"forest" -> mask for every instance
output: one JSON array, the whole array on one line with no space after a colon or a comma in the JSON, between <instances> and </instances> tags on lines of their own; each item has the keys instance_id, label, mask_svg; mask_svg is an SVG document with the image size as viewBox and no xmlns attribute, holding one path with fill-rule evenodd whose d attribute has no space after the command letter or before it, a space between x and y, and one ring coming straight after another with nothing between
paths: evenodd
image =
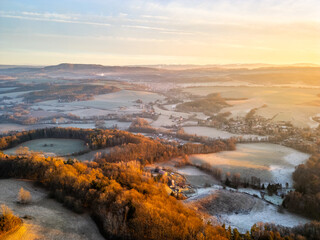
<instances>
[{"instance_id":1,"label":"forest","mask_svg":"<svg viewBox=\"0 0 320 240\"><path fill-rule=\"evenodd\" d=\"M189 112L187 111L194 112L199 112L208 113L209 117L212 113L216 113L219 112L222 108L230 106L226 101L219 93L212 93L203 98L198 99L188 102L182 103L178 105L177 106L177 110L181 111L182 112Z\"/></svg>"},{"instance_id":2,"label":"forest","mask_svg":"<svg viewBox=\"0 0 320 240\"><path fill-rule=\"evenodd\" d=\"M67 128L57 128L49 128L26 131L17 133L13 135L3 136L0 140L0 150L2 150L17 146L19 144L31 140L45 138L59 138L80 139L84 141L92 151L93 150L109 147L115 147L107 157L109 162L113 162L137 160L143 164L152 163L155 161L163 161L168 160L173 157L177 157L183 154L210 153L214 153L220 151L235 150L235 140L217 140L208 142L203 144L189 143L182 145L180 145L174 142L169 142L160 139L154 140L139 134L133 134L129 132L118 130L87 129ZM77 154L81 154L84 152L80 152Z\"/></svg>"},{"instance_id":3,"label":"forest","mask_svg":"<svg viewBox=\"0 0 320 240\"><path fill-rule=\"evenodd\" d=\"M41 90L30 92L23 95L24 102L28 103L32 103L51 100L57 100L57 98L59 102L64 102L81 101L88 100L92 99L94 95L105 94L115 92L120 90L119 88L112 86L85 85L51 85L42 85L43 87Z\"/></svg>"},{"instance_id":4,"label":"forest","mask_svg":"<svg viewBox=\"0 0 320 240\"><path fill-rule=\"evenodd\" d=\"M320 154L317 154L310 157L306 163L298 166L293 174L293 176L295 191L289 193L286 197L282 205L292 211L302 214L317 220L320 220Z\"/></svg>"}]
</instances>

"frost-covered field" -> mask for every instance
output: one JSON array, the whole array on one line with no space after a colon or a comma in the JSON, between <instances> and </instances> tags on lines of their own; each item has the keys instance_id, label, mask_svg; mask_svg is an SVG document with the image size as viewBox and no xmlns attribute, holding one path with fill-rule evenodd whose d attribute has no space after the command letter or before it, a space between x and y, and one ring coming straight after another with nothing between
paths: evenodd
<instances>
[{"instance_id":1,"label":"frost-covered field","mask_svg":"<svg viewBox=\"0 0 320 240\"><path fill-rule=\"evenodd\" d=\"M95 128L95 124L93 123L67 123L65 124L61 124L51 125L54 126L59 127L66 128L70 127L75 128L87 129L91 129Z\"/></svg>"},{"instance_id":2,"label":"frost-covered field","mask_svg":"<svg viewBox=\"0 0 320 240\"><path fill-rule=\"evenodd\" d=\"M154 109L157 114L160 114L157 120L152 122L151 125L154 127L158 128L170 126L175 126L180 125L180 124L177 119L183 118L183 120L189 119L191 117L196 117L194 118L203 120L208 118L209 117L202 113L198 113L190 112L188 113L175 111L174 105L164 105L165 109L160 108L157 106L153 106ZM182 124L183 125L187 124L189 123L190 125L190 121L188 121ZM196 124L197 124L197 121L191 121L191 123Z\"/></svg>"},{"instance_id":3,"label":"frost-covered field","mask_svg":"<svg viewBox=\"0 0 320 240\"><path fill-rule=\"evenodd\" d=\"M237 213L227 214L222 214L219 219L224 222L226 225L230 225L232 228L236 227L241 232L250 231L251 227L256 223L261 222L268 223L272 223L288 227L292 227L304 224L311 221L311 220L305 218L292 213L286 211L280 212L278 211L278 207L264 202L263 206L259 209L255 209L251 210L248 214Z\"/></svg>"},{"instance_id":4,"label":"frost-covered field","mask_svg":"<svg viewBox=\"0 0 320 240\"><path fill-rule=\"evenodd\" d=\"M18 98L22 97L22 95L30 92L34 92L32 91L21 91L17 92L3 93L0 94L0 99L4 97L14 98Z\"/></svg>"},{"instance_id":5,"label":"frost-covered field","mask_svg":"<svg viewBox=\"0 0 320 240\"><path fill-rule=\"evenodd\" d=\"M178 168L174 168L177 172L185 176L186 179L188 183L197 188L196 194L198 194L198 189L200 192L204 190L200 190L202 189L208 189L203 187L207 184L208 184L212 186L219 186L217 185L221 183L213 177L201 171L195 167L191 166L185 166L187 167Z\"/></svg>"},{"instance_id":6,"label":"frost-covered field","mask_svg":"<svg viewBox=\"0 0 320 240\"><path fill-rule=\"evenodd\" d=\"M25 219L22 227L17 231L6 237L6 240L15 240L19 239L28 240L36 240L40 239L57 240L65 239L76 240L80 240L93 239L100 240L104 239L99 232L98 228L88 214L77 214L65 208L59 203L54 200L47 197L47 192L41 188L35 187L32 182L12 179L7 179L5 180L0 180L0 204L5 204L11 208L15 214L20 217L29 216L31 219ZM21 205L16 203L18 193L21 187L30 192L32 197L32 202L28 205Z\"/></svg>"},{"instance_id":7,"label":"frost-covered field","mask_svg":"<svg viewBox=\"0 0 320 240\"><path fill-rule=\"evenodd\" d=\"M187 166L180 168L173 168L174 170L183 175L184 175L189 184L193 186L195 190L194 194L190 195L186 202L194 201L208 196L218 190L224 189L220 182L211 176L195 167L191 166ZM259 190L254 189L250 188L242 188L234 189L226 187L227 190L231 190L236 192L245 193L250 195L259 197L259 198L263 199L261 195ZM281 197L276 195L270 196L266 194L264 197L265 200L279 206L282 204L283 200ZM286 190L289 191L290 189Z\"/></svg>"},{"instance_id":8,"label":"frost-covered field","mask_svg":"<svg viewBox=\"0 0 320 240\"><path fill-rule=\"evenodd\" d=\"M228 190L219 189L219 186L216 188L201 189L199 195L203 194L204 196L200 198L188 199L188 204L194 206L198 209L216 217L220 222L229 225L233 228L237 228L242 233L249 231L253 224L260 222L268 223L273 223L288 227L292 227L309 222L309 219L291 213L283 209L279 212L279 207L245 193L237 192Z\"/></svg>"},{"instance_id":9,"label":"frost-covered field","mask_svg":"<svg viewBox=\"0 0 320 240\"><path fill-rule=\"evenodd\" d=\"M252 176L260 177L263 182L270 182L283 184L288 183L290 187L293 185L291 176L296 166L304 162L308 159L309 155L284 146L266 143L256 143L252 144L237 144L237 150L233 151L228 151L211 154L200 154L191 156L190 159L193 163L199 164L204 163L208 163L213 166L221 168L223 172L240 173L242 177L250 178Z\"/></svg>"},{"instance_id":10,"label":"frost-covered field","mask_svg":"<svg viewBox=\"0 0 320 240\"><path fill-rule=\"evenodd\" d=\"M108 110L114 110L123 107L129 108L139 104L135 103L138 99L140 99L145 103L147 103L155 101L162 98L160 95L153 93L149 92L135 91L127 90L123 90L118 92L100 95L94 96L94 100L75 102L68 103L67 105L72 106L83 106L91 108L101 109Z\"/></svg>"},{"instance_id":11,"label":"frost-covered field","mask_svg":"<svg viewBox=\"0 0 320 240\"><path fill-rule=\"evenodd\" d=\"M170 118L170 117L166 115L160 115L157 120L153 121L151 124L152 127L158 128L170 126L172 126L176 123L171 119Z\"/></svg>"},{"instance_id":12,"label":"frost-covered field","mask_svg":"<svg viewBox=\"0 0 320 240\"><path fill-rule=\"evenodd\" d=\"M126 130L130 127L131 123L132 122L122 122L115 120L108 120L104 122L106 123L105 124L106 128L114 128L116 127L121 130Z\"/></svg>"},{"instance_id":13,"label":"frost-covered field","mask_svg":"<svg viewBox=\"0 0 320 240\"><path fill-rule=\"evenodd\" d=\"M91 151L87 153L77 156L75 158L80 161L92 161L94 160L96 155L101 155L109 153L111 148L105 148L103 149L102 149Z\"/></svg>"},{"instance_id":14,"label":"frost-covered field","mask_svg":"<svg viewBox=\"0 0 320 240\"><path fill-rule=\"evenodd\" d=\"M243 134L244 135L235 134L225 131L219 130L215 128L200 126L185 126L187 127L183 127L185 133L191 134L199 136L204 136L212 138L216 138L227 139L233 137L241 137L245 139L251 138L254 139L262 139L263 137L257 135L253 135Z\"/></svg>"},{"instance_id":15,"label":"frost-covered field","mask_svg":"<svg viewBox=\"0 0 320 240\"><path fill-rule=\"evenodd\" d=\"M196 95L205 96L211 93L221 93L221 96L227 98L248 98L244 101L233 102L233 106L222 109L222 112L231 112L233 118L238 116L242 117L245 116L251 109L258 108L256 114L270 119L273 118L273 121L290 121L295 125L299 127L316 127L320 125L312 120L312 116L319 114L320 99L318 96L319 92L319 88L304 88L297 86L280 86L276 87L248 86L231 87L233 86L195 87L185 88L183 91ZM265 105L267 105L263 108L259 108Z\"/></svg>"},{"instance_id":16,"label":"frost-covered field","mask_svg":"<svg viewBox=\"0 0 320 240\"><path fill-rule=\"evenodd\" d=\"M164 97L156 93L143 91L126 90L122 90L118 92L100 95L96 95L93 100L84 101L66 102L58 102L58 100L53 100L41 102L37 103L32 106L33 109L41 109L49 111L61 112L66 113L71 113L78 116L82 118L96 116L106 115L112 113L122 114L135 113L143 111L143 106L135 102L140 99L144 104L148 103L153 102L157 100L162 100Z\"/></svg>"},{"instance_id":17,"label":"frost-covered field","mask_svg":"<svg viewBox=\"0 0 320 240\"><path fill-rule=\"evenodd\" d=\"M2 151L6 154L15 154L17 149L20 147L28 147L30 151L38 152L42 152L47 156L58 156L67 155L88 149L85 145L84 141L75 139L67 139L49 138L46 138L42 139L38 139L25 142L13 148Z\"/></svg>"},{"instance_id":18,"label":"frost-covered field","mask_svg":"<svg viewBox=\"0 0 320 240\"><path fill-rule=\"evenodd\" d=\"M13 131L20 131L33 129L39 127L36 125L23 125L12 123L3 123L1 124L0 125L0 133L3 133Z\"/></svg>"},{"instance_id":19,"label":"frost-covered field","mask_svg":"<svg viewBox=\"0 0 320 240\"><path fill-rule=\"evenodd\" d=\"M16 89L16 87L1 87L0 90L0 92L10 91Z\"/></svg>"},{"instance_id":20,"label":"frost-covered field","mask_svg":"<svg viewBox=\"0 0 320 240\"><path fill-rule=\"evenodd\" d=\"M107 128L116 128L122 130L126 130L130 127L131 123L132 122L122 122L115 120L106 120L104 126ZM96 128L95 123L68 123L64 124L60 124L52 125L50 126L63 127L70 127L86 129L92 129Z\"/></svg>"}]
</instances>

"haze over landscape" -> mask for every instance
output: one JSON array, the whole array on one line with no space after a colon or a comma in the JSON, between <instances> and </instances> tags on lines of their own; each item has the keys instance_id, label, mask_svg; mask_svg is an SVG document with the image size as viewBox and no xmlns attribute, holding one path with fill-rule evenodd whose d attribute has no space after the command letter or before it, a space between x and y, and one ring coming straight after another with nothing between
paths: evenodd
<instances>
[{"instance_id":1,"label":"haze over landscape","mask_svg":"<svg viewBox=\"0 0 320 240\"><path fill-rule=\"evenodd\" d=\"M132 0L117 1L89 0L48 1L30 0L1 0L0 5L0 239L13 240L64 239L189 240L197 239L250 240L316 240L320 239L320 5L314 0L213 0L190 1L174 0L152 1Z\"/></svg>"}]
</instances>

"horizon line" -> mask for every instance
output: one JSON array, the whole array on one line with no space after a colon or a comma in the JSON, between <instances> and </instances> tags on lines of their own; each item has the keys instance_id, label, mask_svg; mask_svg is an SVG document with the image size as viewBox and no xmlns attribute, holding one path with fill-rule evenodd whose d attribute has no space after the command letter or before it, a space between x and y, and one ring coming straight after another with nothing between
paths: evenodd
<instances>
[{"instance_id":1,"label":"horizon line","mask_svg":"<svg viewBox=\"0 0 320 240\"><path fill-rule=\"evenodd\" d=\"M61 63L53 64L48 64L43 65L33 64L6 64L0 63L0 66L7 66L28 67L42 67L53 66L57 66L65 64L76 65L90 65L105 66L118 67L116 66L125 67L137 67L142 66L140 67L153 66L220 66L237 65L241 66L242 65L262 65L281 66L305 65L307 66L310 65L314 65L320 67L320 63L303 62L287 63L265 63L261 62L239 63L236 62L232 63L209 63L205 64L185 63L181 63L167 64L163 63L153 64L136 64L112 65L114 64L107 65L99 63L83 63L63 62L59 62Z\"/></svg>"}]
</instances>

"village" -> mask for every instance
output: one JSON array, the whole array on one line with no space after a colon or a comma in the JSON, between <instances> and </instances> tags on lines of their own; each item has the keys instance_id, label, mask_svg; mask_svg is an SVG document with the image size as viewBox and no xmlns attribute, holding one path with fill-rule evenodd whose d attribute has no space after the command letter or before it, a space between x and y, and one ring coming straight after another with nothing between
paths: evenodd
<instances>
[{"instance_id":1,"label":"village","mask_svg":"<svg viewBox=\"0 0 320 240\"><path fill-rule=\"evenodd\" d=\"M168 193L169 194L177 198L178 199L185 199L195 193L195 191L193 187L188 183L187 182L185 177L177 172L172 170L173 169L163 167L155 166L157 167L149 166L145 169L149 171L150 171L151 175L156 179L161 181L166 184L166 189Z\"/></svg>"}]
</instances>

